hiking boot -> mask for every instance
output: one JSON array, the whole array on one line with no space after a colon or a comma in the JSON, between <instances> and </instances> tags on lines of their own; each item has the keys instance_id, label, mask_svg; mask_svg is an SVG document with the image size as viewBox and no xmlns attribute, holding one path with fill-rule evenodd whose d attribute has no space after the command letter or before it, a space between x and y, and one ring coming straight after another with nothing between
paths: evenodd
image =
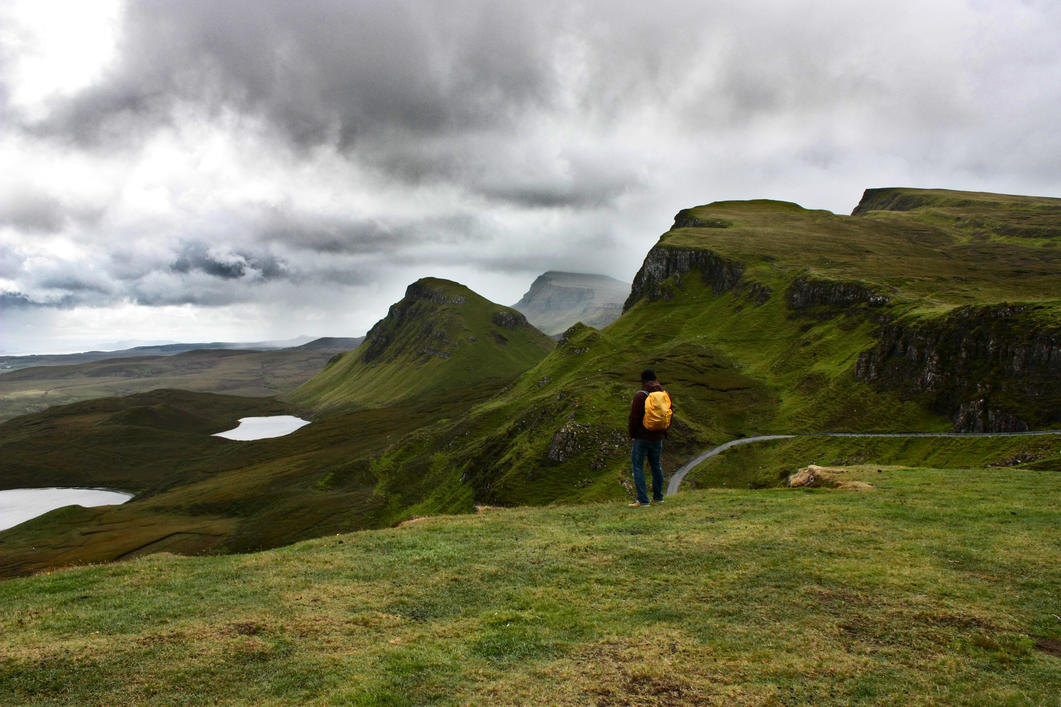
<instances>
[{"instance_id":1,"label":"hiking boot","mask_svg":"<svg viewBox=\"0 0 1061 707\"><path fill-rule=\"evenodd\" d=\"M652 504L647 503L643 504L639 502L635 502L628 504L628 507L634 508L637 507L648 507Z\"/></svg>"},{"instance_id":2,"label":"hiking boot","mask_svg":"<svg viewBox=\"0 0 1061 707\"><path fill-rule=\"evenodd\" d=\"M661 498L659 499L653 499L652 503L663 503L665 499Z\"/></svg>"}]
</instances>

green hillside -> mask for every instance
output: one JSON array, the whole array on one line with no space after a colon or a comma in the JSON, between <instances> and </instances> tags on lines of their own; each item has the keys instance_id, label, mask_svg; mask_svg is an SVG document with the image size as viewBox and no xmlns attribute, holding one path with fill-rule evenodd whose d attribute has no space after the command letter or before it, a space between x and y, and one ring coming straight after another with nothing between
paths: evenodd
<instances>
[{"instance_id":1,"label":"green hillside","mask_svg":"<svg viewBox=\"0 0 1061 707\"><path fill-rule=\"evenodd\" d=\"M0 582L0 692L9 704L470 704L1057 705L1061 625L1056 618L1061 552L1057 542L1057 471L861 467L847 473L875 487L867 492L783 489L690 491L647 510L607 504L485 511L476 515L427 519L397 528L322 538L272 551L224 557L181 558L169 554Z\"/></svg>"},{"instance_id":2,"label":"green hillside","mask_svg":"<svg viewBox=\"0 0 1061 707\"><path fill-rule=\"evenodd\" d=\"M285 397L295 404L312 410L316 413L391 406L411 401L421 402L451 395L464 395L468 389L484 390L503 385L539 361L554 345L550 339L528 324L524 316L513 309L492 303L458 283L427 277L410 285L404 298L390 308L389 314L372 328L361 345L330 364L327 369Z\"/></svg>"}]
</instances>

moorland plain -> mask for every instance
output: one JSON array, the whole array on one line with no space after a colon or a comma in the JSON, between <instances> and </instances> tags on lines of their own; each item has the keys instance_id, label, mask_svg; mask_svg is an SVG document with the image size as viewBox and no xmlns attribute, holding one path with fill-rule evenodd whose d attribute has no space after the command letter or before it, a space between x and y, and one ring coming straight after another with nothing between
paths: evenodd
<instances>
[{"instance_id":1,"label":"moorland plain","mask_svg":"<svg viewBox=\"0 0 1061 707\"><path fill-rule=\"evenodd\" d=\"M125 396L161 388L166 388L254 397L274 396L287 391L315 376L339 350L293 348L270 351L200 349L169 356L127 357L75 364L30 367L0 374L0 421L51 407L79 401L112 396Z\"/></svg>"}]
</instances>

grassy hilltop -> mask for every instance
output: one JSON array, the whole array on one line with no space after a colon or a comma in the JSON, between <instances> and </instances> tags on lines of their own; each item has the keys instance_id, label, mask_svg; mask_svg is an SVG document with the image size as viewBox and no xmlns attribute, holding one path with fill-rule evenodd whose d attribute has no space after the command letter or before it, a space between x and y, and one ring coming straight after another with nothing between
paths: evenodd
<instances>
[{"instance_id":1,"label":"grassy hilltop","mask_svg":"<svg viewBox=\"0 0 1061 707\"><path fill-rule=\"evenodd\" d=\"M1056 617L1061 555L1056 535L1058 471L870 468L852 468L848 474L877 487L871 492L773 489L691 491L645 511L609 504L484 511L476 515L427 519L398 528L322 538L267 552L225 557L185 558L168 555L0 582L0 693L13 703L494 704L906 704L910 705L1057 704L1061 626Z\"/></svg>"},{"instance_id":2,"label":"grassy hilltop","mask_svg":"<svg viewBox=\"0 0 1061 707\"><path fill-rule=\"evenodd\" d=\"M676 402L677 416L663 455L667 473L708 447L745 435L820 431L1004 431L1061 427L1061 200L904 189L870 190L851 217L770 201L727 202L686 209L648 253L620 318L602 331L576 324L554 345L513 310L487 301L459 284L429 278L413 284L360 346L281 400L239 400L164 391L98 404L57 408L0 425L3 485L87 484L85 458L95 481L142 492L134 501L118 508L56 511L0 536L0 574L13 574L69 562L126 558L163 550L194 553L246 551L358 528L384 527L415 516L471 512L477 504L513 506L620 500L628 493L626 410L642 367L654 366ZM689 487L776 488L789 473L808 463L930 464L943 467L995 466L1061 470L1061 448L1056 438L930 441L809 439L737 450L711 461L687 477ZM204 415L229 419L217 432L258 408L312 414L315 423L286 438L236 444L205 436Z\"/></svg>"}]
</instances>

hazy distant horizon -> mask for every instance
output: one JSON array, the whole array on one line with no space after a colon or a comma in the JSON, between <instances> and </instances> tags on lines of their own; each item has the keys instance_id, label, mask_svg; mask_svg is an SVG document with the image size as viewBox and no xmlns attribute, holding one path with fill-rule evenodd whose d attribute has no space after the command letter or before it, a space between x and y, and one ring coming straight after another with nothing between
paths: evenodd
<instances>
[{"instance_id":1,"label":"hazy distant horizon","mask_svg":"<svg viewBox=\"0 0 1061 707\"><path fill-rule=\"evenodd\" d=\"M332 335L323 335L319 336L297 336L289 339L264 341L260 340L251 341L231 340L186 340L182 341L172 340L122 340L102 341L95 344L88 344L88 348L79 348L72 350L56 350L42 351L12 352L0 349L0 356L48 356L65 355L96 352L113 352L124 351L137 348L197 344L212 344L255 345L263 346L273 344L290 347L298 346L322 338L327 338ZM337 337L341 338L358 338L356 337Z\"/></svg>"}]
</instances>

